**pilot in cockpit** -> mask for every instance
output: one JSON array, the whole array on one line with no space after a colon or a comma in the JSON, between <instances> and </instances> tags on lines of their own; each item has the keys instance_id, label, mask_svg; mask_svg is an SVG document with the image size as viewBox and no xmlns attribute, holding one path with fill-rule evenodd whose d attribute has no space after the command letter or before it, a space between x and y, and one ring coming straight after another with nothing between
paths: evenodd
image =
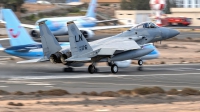
<instances>
[{"instance_id":1,"label":"pilot in cockpit","mask_svg":"<svg viewBox=\"0 0 200 112\"><path fill-rule=\"evenodd\" d=\"M156 25L153 23L144 23L143 26L143 28L156 28Z\"/></svg>"},{"instance_id":2,"label":"pilot in cockpit","mask_svg":"<svg viewBox=\"0 0 200 112\"><path fill-rule=\"evenodd\" d=\"M149 23L144 23L143 26L143 28L149 28Z\"/></svg>"}]
</instances>

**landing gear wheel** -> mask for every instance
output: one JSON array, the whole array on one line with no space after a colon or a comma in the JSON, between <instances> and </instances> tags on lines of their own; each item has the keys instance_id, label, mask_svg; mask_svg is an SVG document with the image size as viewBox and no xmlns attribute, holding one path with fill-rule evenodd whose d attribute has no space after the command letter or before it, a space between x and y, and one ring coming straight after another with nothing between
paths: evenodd
<instances>
[{"instance_id":1,"label":"landing gear wheel","mask_svg":"<svg viewBox=\"0 0 200 112\"><path fill-rule=\"evenodd\" d=\"M138 71L142 71L143 69L142 65L141 67L140 65L138 68Z\"/></svg>"},{"instance_id":2,"label":"landing gear wheel","mask_svg":"<svg viewBox=\"0 0 200 112\"><path fill-rule=\"evenodd\" d=\"M114 63L111 67L111 72L115 74L118 72L118 66L115 64Z\"/></svg>"},{"instance_id":3,"label":"landing gear wheel","mask_svg":"<svg viewBox=\"0 0 200 112\"><path fill-rule=\"evenodd\" d=\"M89 73L93 74L96 70L95 66L93 65L89 65L88 70Z\"/></svg>"},{"instance_id":4,"label":"landing gear wheel","mask_svg":"<svg viewBox=\"0 0 200 112\"><path fill-rule=\"evenodd\" d=\"M138 65L141 65L139 66L143 65L143 61L142 60L138 60Z\"/></svg>"},{"instance_id":5,"label":"landing gear wheel","mask_svg":"<svg viewBox=\"0 0 200 112\"><path fill-rule=\"evenodd\" d=\"M68 68L64 68L63 71L66 72L73 72L73 68L69 67Z\"/></svg>"}]
</instances>

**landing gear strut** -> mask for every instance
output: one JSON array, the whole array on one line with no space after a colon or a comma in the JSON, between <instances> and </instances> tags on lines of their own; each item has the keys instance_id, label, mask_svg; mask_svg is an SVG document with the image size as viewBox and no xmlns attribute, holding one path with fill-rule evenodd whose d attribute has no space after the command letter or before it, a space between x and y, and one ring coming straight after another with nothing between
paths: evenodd
<instances>
[{"instance_id":1,"label":"landing gear strut","mask_svg":"<svg viewBox=\"0 0 200 112\"><path fill-rule=\"evenodd\" d=\"M141 71L142 71L142 70L143 66L142 68L143 62L142 60L138 60L138 66L139 64L138 70Z\"/></svg>"}]
</instances>

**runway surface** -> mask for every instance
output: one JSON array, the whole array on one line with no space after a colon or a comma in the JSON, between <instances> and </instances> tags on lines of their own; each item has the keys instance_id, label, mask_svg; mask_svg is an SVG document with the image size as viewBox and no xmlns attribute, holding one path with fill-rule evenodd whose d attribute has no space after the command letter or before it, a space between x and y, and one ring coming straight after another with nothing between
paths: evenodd
<instances>
[{"instance_id":1,"label":"runway surface","mask_svg":"<svg viewBox=\"0 0 200 112\"><path fill-rule=\"evenodd\" d=\"M168 89L175 88L179 89L187 87L195 88L200 90L200 64L188 65L187 64L181 65L167 65L145 66L143 71L137 71L137 66L132 67L123 69L120 68L118 73L114 75L110 72L110 67L98 67L100 71L94 74L89 74L87 71L87 66L79 68L75 68L75 72L69 72L65 73L61 70L65 67L62 65L55 65L50 63L36 64L17 64L13 62L8 63L7 61L1 61L1 57L10 56L0 51L0 89L11 91L28 91L47 90L55 88L59 88L68 90L70 92L94 91L98 91L98 92L102 91L113 90L113 91L123 89L132 89L137 87L152 86L159 86ZM179 35L178 38L187 38L185 37L199 38L199 33L190 33L184 32ZM103 38L114 35L114 34L110 35L97 35L93 38L88 40L91 41ZM8 40L4 41L0 41L4 48L10 46ZM68 40L67 36L62 36L58 38L61 41L66 41Z\"/></svg>"},{"instance_id":2,"label":"runway surface","mask_svg":"<svg viewBox=\"0 0 200 112\"><path fill-rule=\"evenodd\" d=\"M12 63L2 62L0 66L0 89L11 91L18 91L18 90L27 92L41 90L47 90L55 88L65 89L71 92L76 92L74 93L85 91L89 92L91 91L95 91L99 92L103 91L112 90L114 91L122 89L132 89L134 88L148 86L148 87L155 86L163 87L165 89L169 89L174 88L181 89L187 87L198 89L200 89L200 64L193 64L171 65L158 65L144 66L144 71L137 71L137 66L133 66L128 68L120 68L118 74L112 74L110 71L110 67L104 66L106 67L98 67L99 71L98 73L90 74L87 71L87 66L82 67L78 68L75 68L74 72L63 72L62 70L64 66L63 65L47 63L39 64L18 64Z\"/></svg>"}]
</instances>

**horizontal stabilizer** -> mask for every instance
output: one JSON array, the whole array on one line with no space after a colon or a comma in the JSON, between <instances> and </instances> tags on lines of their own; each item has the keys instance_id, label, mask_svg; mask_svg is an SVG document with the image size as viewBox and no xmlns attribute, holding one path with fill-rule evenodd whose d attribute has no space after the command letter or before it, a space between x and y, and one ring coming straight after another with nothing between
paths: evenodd
<instances>
[{"instance_id":1,"label":"horizontal stabilizer","mask_svg":"<svg viewBox=\"0 0 200 112\"><path fill-rule=\"evenodd\" d=\"M24 63L30 63L43 62L50 60L49 59L45 57L41 58L35 59L22 61L16 62L21 64Z\"/></svg>"},{"instance_id":2,"label":"horizontal stabilizer","mask_svg":"<svg viewBox=\"0 0 200 112\"><path fill-rule=\"evenodd\" d=\"M66 59L66 61L90 61L92 59L90 58L72 58L74 57Z\"/></svg>"}]
</instances>

